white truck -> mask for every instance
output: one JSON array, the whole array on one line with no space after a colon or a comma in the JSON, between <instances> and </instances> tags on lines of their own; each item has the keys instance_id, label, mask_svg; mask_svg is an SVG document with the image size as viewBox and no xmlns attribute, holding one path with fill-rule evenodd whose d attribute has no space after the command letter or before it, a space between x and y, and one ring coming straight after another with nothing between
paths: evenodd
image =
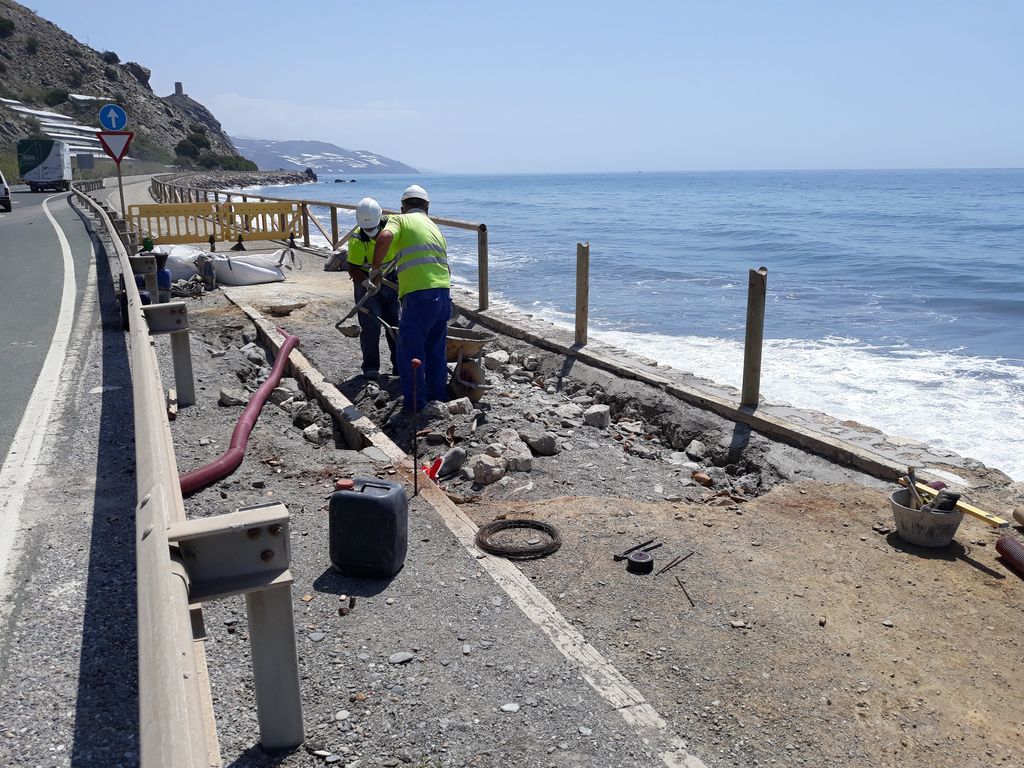
<instances>
[{"instance_id":1,"label":"white truck","mask_svg":"<svg viewBox=\"0 0 1024 768\"><path fill-rule=\"evenodd\" d=\"M28 184L32 192L43 191L49 189L56 191L69 191L72 178L72 170L70 148L65 142L49 139L23 139L18 142L17 149L19 173L24 183Z\"/></svg>"}]
</instances>

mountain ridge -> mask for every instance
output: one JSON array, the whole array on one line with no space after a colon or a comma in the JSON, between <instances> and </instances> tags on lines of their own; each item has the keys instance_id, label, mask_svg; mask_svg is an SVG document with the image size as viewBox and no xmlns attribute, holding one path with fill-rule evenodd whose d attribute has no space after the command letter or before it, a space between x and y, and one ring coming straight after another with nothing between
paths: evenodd
<instances>
[{"instance_id":1,"label":"mountain ridge","mask_svg":"<svg viewBox=\"0 0 1024 768\"><path fill-rule=\"evenodd\" d=\"M328 142L316 140L272 140L238 136L231 136L231 140L243 157L256 163L261 170L303 170L308 167L319 173L420 173L417 169L399 161L365 150L350 150Z\"/></svg>"},{"instance_id":2,"label":"mountain ridge","mask_svg":"<svg viewBox=\"0 0 1024 768\"><path fill-rule=\"evenodd\" d=\"M74 36L14 0L0 0L0 147L10 145L22 137L47 135L46 122L33 117L31 110L45 111L70 117L84 134L89 127L99 131L97 111L101 103L112 102L124 106L129 118L128 129L136 133L130 152L133 157L167 163L181 162L177 151L182 142L194 141L190 156L200 164L242 160L220 123L207 108L180 89L164 98L154 93L149 83L151 70L136 62L122 62L115 51L99 51L78 41Z\"/></svg>"}]
</instances>

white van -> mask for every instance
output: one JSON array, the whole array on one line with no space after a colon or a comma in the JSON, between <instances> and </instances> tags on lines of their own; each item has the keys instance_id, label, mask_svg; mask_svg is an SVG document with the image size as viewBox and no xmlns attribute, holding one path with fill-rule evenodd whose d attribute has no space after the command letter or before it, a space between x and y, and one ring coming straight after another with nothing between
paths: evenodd
<instances>
[{"instance_id":1,"label":"white van","mask_svg":"<svg viewBox=\"0 0 1024 768\"><path fill-rule=\"evenodd\" d=\"M69 145L64 142L50 139L23 139L18 142L17 149L20 174L24 183L28 184L32 192L49 190L60 191L69 191L72 178L72 169Z\"/></svg>"}]
</instances>

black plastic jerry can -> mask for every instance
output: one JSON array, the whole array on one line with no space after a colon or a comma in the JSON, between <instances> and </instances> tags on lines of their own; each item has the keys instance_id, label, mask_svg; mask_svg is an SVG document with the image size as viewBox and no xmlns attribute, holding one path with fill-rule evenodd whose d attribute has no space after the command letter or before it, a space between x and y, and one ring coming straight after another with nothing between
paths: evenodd
<instances>
[{"instance_id":1,"label":"black plastic jerry can","mask_svg":"<svg viewBox=\"0 0 1024 768\"><path fill-rule=\"evenodd\" d=\"M408 545L408 506L404 488L399 483L373 478L355 478L350 489L337 490L332 494L329 507L329 550L331 563L338 570L348 575L373 578L386 578L397 574L403 567Z\"/></svg>"}]
</instances>

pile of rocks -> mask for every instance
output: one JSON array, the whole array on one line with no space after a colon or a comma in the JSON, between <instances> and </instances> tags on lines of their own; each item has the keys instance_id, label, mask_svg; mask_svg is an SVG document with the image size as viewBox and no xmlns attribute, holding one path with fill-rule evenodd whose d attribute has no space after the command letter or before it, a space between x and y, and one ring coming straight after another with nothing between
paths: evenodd
<instances>
[{"instance_id":1,"label":"pile of rocks","mask_svg":"<svg viewBox=\"0 0 1024 768\"><path fill-rule=\"evenodd\" d=\"M492 484L508 484L510 474L543 471L563 481L577 473L584 480L588 466L608 466L597 454L616 450L650 464L647 468L694 490L694 497L725 505L744 501L766 491L776 477L766 481L765 473L748 457L732 458L728 436L707 430L707 426L654 420L635 396L611 393L600 384L543 372L550 364L541 353L496 349L481 358L491 389L478 404L464 398L445 403L431 403L419 413L426 449L419 449L428 459L447 449L440 476L447 488L469 483L475 493ZM399 421L390 394L372 382L355 395L356 404L397 439L409 435L407 422ZM569 462L559 458L563 452L576 450L580 455Z\"/></svg>"},{"instance_id":2,"label":"pile of rocks","mask_svg":"<svg viewBox=\"0 0 1024 768\"><path fill-rule=\"evenodd\" d=\"M298 382L292 378L282 378L269 397L268 401L291 415L293 427L300 432L304 439L315 445L320 445L334 439L334 427L332 417L323 411L317 402L308 400ZM213 357L231 356L234 369L240 381L240 387L222 387L219 394L218 405L225 407L246 406L251 396L269 377L271 370L265 351L251 340L242 346L233 346L228 349L212 349L210 353Z\"/></svg>"},{"instance_id":3,"label":"pile of rocks","mask_svg":"<svg viewBox=\"0 0 1024 768\"><path fill-rule=\"evenodd\" d=\"M172 183L178 183L197 188L204 189L219 190L255 186L266 186L280 184L299 184L306 183L312 180L305 172L297 171L204 171L206 172L191 173L172 180Z\"/></svg>"}]
</instances>

